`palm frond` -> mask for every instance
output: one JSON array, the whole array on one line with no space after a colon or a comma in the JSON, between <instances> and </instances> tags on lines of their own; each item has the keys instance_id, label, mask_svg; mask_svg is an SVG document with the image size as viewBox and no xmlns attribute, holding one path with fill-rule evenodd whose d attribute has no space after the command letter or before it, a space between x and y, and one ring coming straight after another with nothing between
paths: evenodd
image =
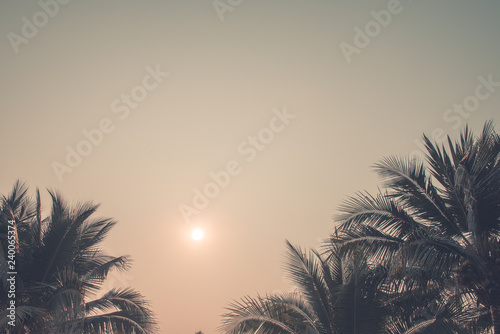
<instances>
[{"instance_id":1,"label":"palm frond","mask_svg":"<svg viewBox=\"0 0 500 334\"><path fill-rule=\"evenodd\" d=\"M308 255L303 252L300 248L293 246L288 240L286 242L288 253L288 259L286 267L286 274L299 288L301 292L314 310L320 322L324 327L320 332L325 331L333 332L331 325L333 323L331 303L332 298L329 286L325 280L325 276L322 270L325 266L323 263L324 261L317 253L312 252Z\"/></svg>"}]
</instances>

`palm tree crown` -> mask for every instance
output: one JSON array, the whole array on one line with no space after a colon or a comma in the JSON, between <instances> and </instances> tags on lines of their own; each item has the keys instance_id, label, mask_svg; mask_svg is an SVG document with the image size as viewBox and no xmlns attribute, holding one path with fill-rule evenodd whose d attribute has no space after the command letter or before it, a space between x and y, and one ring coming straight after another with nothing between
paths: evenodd
<instances>
[{"instance_id":1,"label":"palm tree crown","mask_svg":"<svg viewBox=\"0 0 500 334\"><path fill-rule=\"evenodd\" d=\"M447 144L437 145L424 135L427 152L425 161L396 157L386 158L374 167L384 180L387 190L375 196L368 194L359 194L344 203L339 220L341 224L331 241L342 246L344 253L360 248L371 254L376 261L400 269L417 269L426 273L428 282L432 276L446 277L448 284L464 293L472 295L478 304L489 310L495 333L500 333L500 137L494 130L492 122L487 122L480 136L476 137L466 127L458 141L454 142L448 137Z\"/></svg>"},{"instance_id":2,"label":"palm tree crown","mask_svg":"<svg viewBox=\"0 0 500 334\"><path fill-rule=\"evenodd\" d=\"M51 214L47 217L42 219L40 197L37 189L35 202L27 197L27 187L18 181L9 196L2 196L0 206L0 264L1 268L0 272L3 291L0 298L0 329L5 332L28 333L154 333L157 329L155 319L147 303L139 293L130 288L112 289L99 298L94 299L110 270L126 270L131 260L126 256L114 257L106 254L99 245L116 223L109 218L93 218L98 206L88 202L68 205L59 194L49 191L52 201ZM16 291L15 295L16 311L15 328L8 324L9 319L7 307L10 300L7 293L8 285L8 253L8 235L16 235L12 242L15 246Z\"/></svg>"},{"instance_id":3,"label":"palm tree crown","mask_svg":"<svg viewBox=\"0 0 500 334\"><path fill-rule=\"evenodd\" d=\"M266 333L270 334L287 333L327 334L338 333L374 333L381 332L389 313L389 305L384 302L385 296L377 288L382 272L374 271L361 255L351 258L341 258L335 248L327 254L322 255L313 250L307 253L287 242L288 254L288 262L286 271L290 279L298 289L292 293L253 298L245 297L239 302L233 303L229 308L229 312L225 314L221 328L224 333Z\"/></svg>"}]
</instances>

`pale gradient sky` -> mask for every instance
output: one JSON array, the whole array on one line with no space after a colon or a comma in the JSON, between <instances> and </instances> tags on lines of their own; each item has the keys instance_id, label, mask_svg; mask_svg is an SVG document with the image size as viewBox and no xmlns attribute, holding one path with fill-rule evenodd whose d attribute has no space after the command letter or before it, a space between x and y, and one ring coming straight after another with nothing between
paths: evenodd
<instances>
[{"instance_id":1,"label":"pale gradient sky","mask_svg":"<svg viewBox=\"0 0 500 334\"><path fill-rule=\"evenodd\" d=\"M285 239L304 247L315 247L335 226L332 219L343 199L359 190L375 191L379 183L370 166L386 155L410 153L418 148L414 141L437 128L455 136L459 132L443 119L446 110L474 95L481 76L500 83L500 1L467 1L401 0L397 15L348 63L341 50L340 43L354 44L355 29L375 20L370 11L386 10L392 1L315 0L243 1L220 19L211 1L69 1L15 53L8 36L10 32L22 36L23 16L33 23L33 15L41 19L39 2L6 0L0 3L0 76L0 133L2 145L0 192L5 195L18 177L34 187L57 189L70 200L88 199L102 204L99 215L113 217L119 222L104 245L112 255L130 254L134 260L133 267L121 281L134 287L149 298L160 321L162 333L191 334L200 329L206 334L215 333L225 306L243 296L289 289L282 272ZM184 222L178 205L192 203L195 187L200 189L211 180L209 172L222 170L231 159L240 163L241 170L195 219L206 229L206 239L196 243L188 238L194 223ZM85 138L81 131L96 128L104 117L110 119L114 128L71 173L63 174L61 183L52 169L53 161L65 163L66 145L74 148ZM158 67L169 74L123 121L110 107L113 101L142 83L148 68ZM269 125L274 111L284 109L296 116L250 163L238 151L239 144ZM488 118L499 122L500 87L495 87L466 120L476 132ZM465 121L457 112L448 116ZM45 208L49 208L48 197L44 194Z\"/></svg>"}]
</instances>

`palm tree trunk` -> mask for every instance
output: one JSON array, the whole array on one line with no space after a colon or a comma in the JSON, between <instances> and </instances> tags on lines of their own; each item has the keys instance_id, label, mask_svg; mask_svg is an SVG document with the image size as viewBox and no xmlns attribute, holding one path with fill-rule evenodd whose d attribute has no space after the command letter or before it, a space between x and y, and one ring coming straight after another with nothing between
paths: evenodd
<instances>
[{"instance_id":1,"label":"palm tree trunk","mask_svg":"<svg viewBox=\"0 0 500 334\"><path fill-rule=\"evenodd\" d=\"M500 305L491 305L490 308L491 316L493 325L494 333L495 334L500 334Z\"/></svg>"}]
</instances>

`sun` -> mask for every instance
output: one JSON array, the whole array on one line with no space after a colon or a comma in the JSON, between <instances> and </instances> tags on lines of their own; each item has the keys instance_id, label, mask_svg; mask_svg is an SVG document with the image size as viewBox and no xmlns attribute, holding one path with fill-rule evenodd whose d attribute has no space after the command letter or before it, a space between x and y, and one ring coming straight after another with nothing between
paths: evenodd
<instances>
[{"instance_id":1,"label":"sun","mask_svg":"<svg viewBox=\"0 0 500 334\"><path fill-rule=\"evenodd\" d=\"M203 239L204 237L204 232L203 230L199 228L196 228L191 231L191 238L195 241L199 241Z\"/></svg>"}]
</instances>

